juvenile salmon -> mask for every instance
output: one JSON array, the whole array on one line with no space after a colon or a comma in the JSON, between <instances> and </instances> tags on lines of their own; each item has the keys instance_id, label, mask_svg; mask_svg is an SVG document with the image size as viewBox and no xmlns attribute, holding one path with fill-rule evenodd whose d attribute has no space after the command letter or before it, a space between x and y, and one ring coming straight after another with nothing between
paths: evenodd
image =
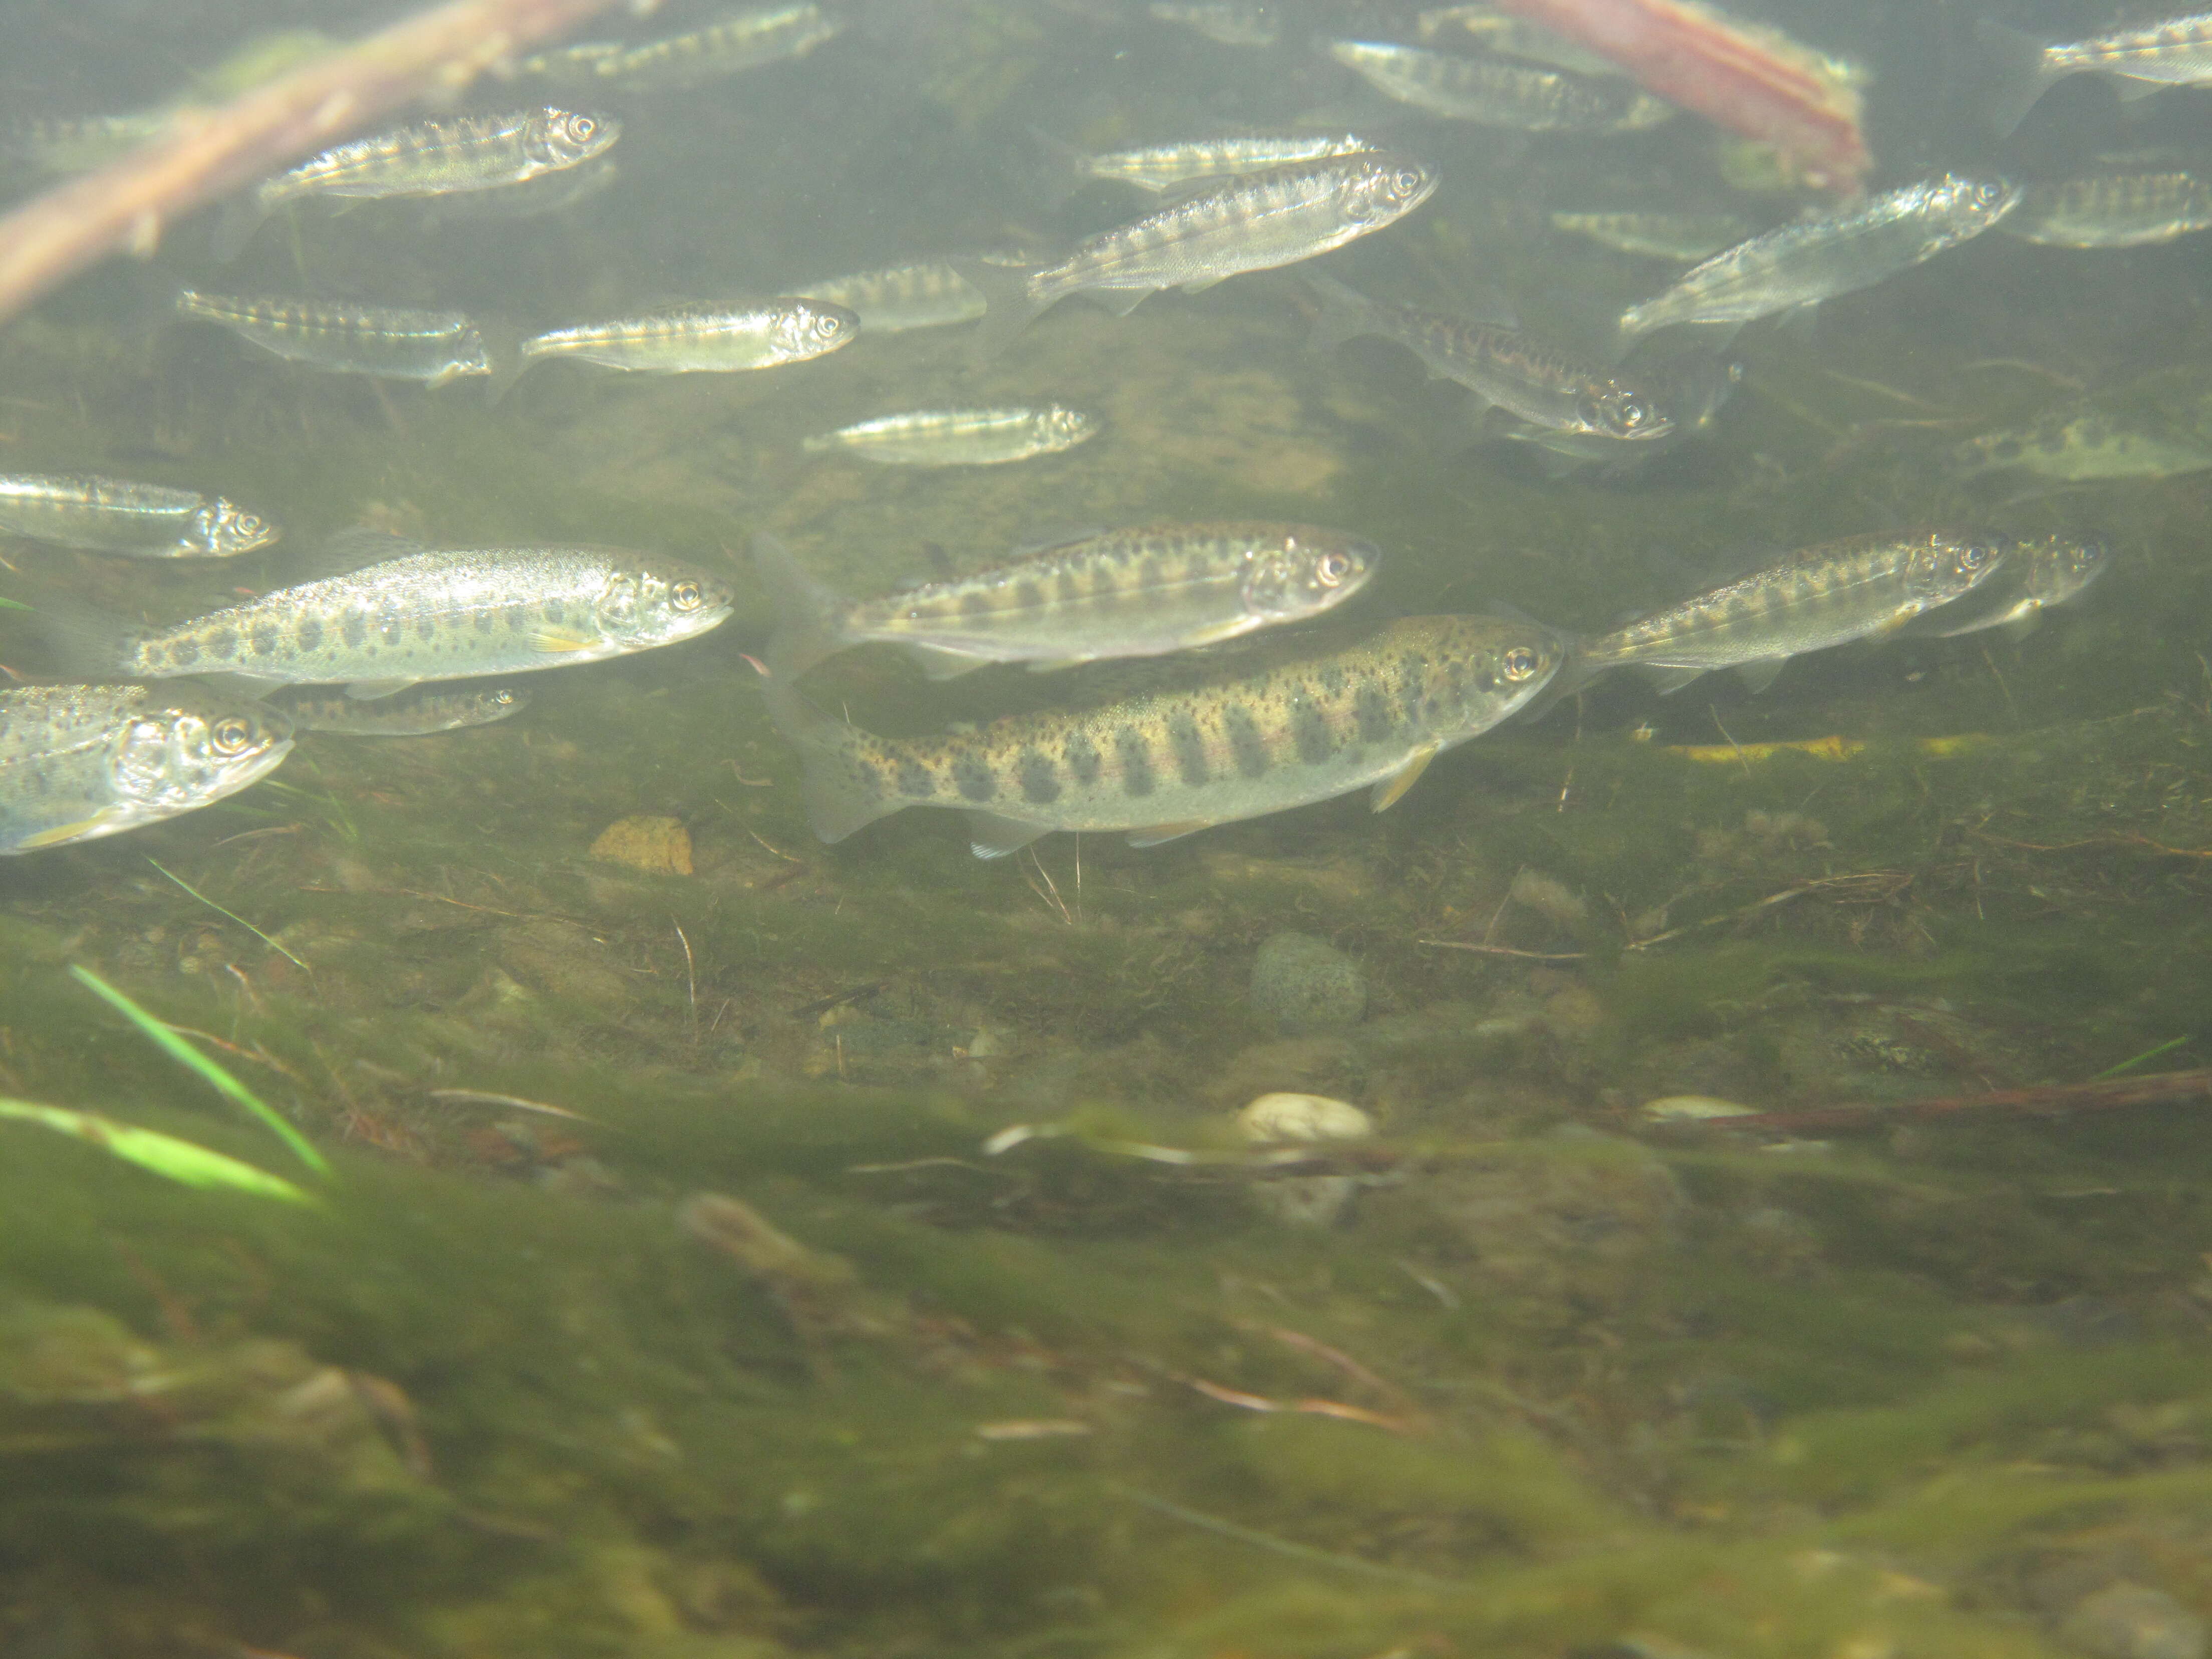
<instances>
[{"instance_id":1,"label":"juvenile salmon","mask_svg":"<svg viewBox=\"0 0 2212 1659\"><path fill-rule=\"evenodd\" d=\"M1370 544L1336 532L1293 525L1201 522L1097 532L1030 550L1006 564L954 580L907 589L878 599L854 601L836 595L802 571L781 544L763 534L754 541L755 562L778 608L781 628L771 653L779 672L793 676L840 648L872 641L899 645L934 679L956 676L992 662L1022 662L1044 671L1107 658L1152 657L1320 615L1358 592L1376 569L1380 556Z\"/></svg>"},{"instance_id":2,"label":"juvenile salmon","mask_svg":"<svg viewBox=\"0 0 2212 1659\"><path fill-rule=\"evenodd\" d=\"M284 717L247 699L195 686L61 684L0 690L0 854L17 854L118 833L204 807L248 787L280 763L292 747L291 727Z\"/></svg>"},{"instance_id":3,"label":"juvenile salmon","mask_svg":"<svg viewBox=\"0 0 2212 1659\"><path fill-rule=\"evenodd\" d=\"M918 410L880 416L805 439L801 447L809 453L845 452L880 465L930 467L1002 464L1065 451L1093 437L1101 428L1097 418L1085 412L1050 404L1042 408Z\"/></svg>"},{"instance_id":4,"label":"juvenile salmon","mask_svg":"<svg viewBox=\"0 0 2212 1659\"><path fill-rule=\"evenodd\" d=\"M281 534L276 525L224 499L186 489L88 475L0 475L0 532L69 547L149 558L227 557L255 550L275 543Z\"/></svg>"},{"instance_id":5,"label":"juvenile salmon","mask_svg":"<svg viewBox=\"0 0 2212 1659\"><path fill-rule=\"evenodd\" d=\"M839 842L872 820L916 805L963 810L977 857L1000 857L1053 830L1125 831L1132 845L1150 846L1218 824L1263 816L1372 787L1375 811L1394 805L1439 752L1477 736L1529 704L1559 668L1568 642L1536 623L1479 616L1411 617L1344 635L1303 635L1252 647L1219 663L1183 665L1161 689L1066 708L1005 717L977 728L920 738L882 738L822 714L778 673L764 681L771 718L802 755L809 819L823 841Z\"/></svg>"}]
</instances>

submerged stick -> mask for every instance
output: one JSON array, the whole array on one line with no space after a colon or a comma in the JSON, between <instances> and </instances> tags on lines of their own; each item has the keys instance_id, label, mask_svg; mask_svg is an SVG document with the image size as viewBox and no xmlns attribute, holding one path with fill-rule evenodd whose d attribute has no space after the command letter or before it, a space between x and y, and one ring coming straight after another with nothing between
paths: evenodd
<instances>
[{"instance_id":1,"label":"submerged stick","mask_svg":"<svg viewBox=\"0 0 2212 1659\"><path fill-rule=\"evenodd\" d=\"M339 51L310 62L218 107L179 110L162 134L102 169L58 186L0 220L0 323L79 271L118 251L149 256L167 227L186 214L301 157L326 148L421 94L455 92L526 44L558 33L612 4L614 0L450 0Z\"/></svg>"},{"instance_id":2,"label":"submerged stick","mask_svg":"<svg viewBox=\"0 0 2212 1659\"><path fill-rule=\"evenodd\" d=\"M2212 1097L2212 1066L2178 1072L1945 1097L1888 1105L1849 1105L1800 1110L1743 1114L1672 1122L1653 1127L1772 1131L1883 1127L1904 1121L1987 1109L2051 1115Z\"/></svg>"}]
</instances>

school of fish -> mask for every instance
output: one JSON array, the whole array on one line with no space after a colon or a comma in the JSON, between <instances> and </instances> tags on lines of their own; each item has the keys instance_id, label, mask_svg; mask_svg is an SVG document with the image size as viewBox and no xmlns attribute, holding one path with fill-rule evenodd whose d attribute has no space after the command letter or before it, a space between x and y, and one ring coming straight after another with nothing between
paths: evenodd
<instances>
[{"instance_id":1,"label":"school of fish","mask_svg":"<svg viewBox=\"0 0 2212 1659\"><path fill-rule=\"evenodd\" d=\"M810 549L732 528L732 565L715 572L647 548L434 544L369 528L286 535L312 514L220 479L123 477L110 458L0 476L0 544L18 544L53 673L0 691L0 854L40 852L155 823L225 800L270 775L301 738L419 737L509 720L531 701L517 677L699 641L757 592L777 618L753 665L767 714L801 760L805 811L824 842L916 805L960 811L975 855L1001 858L1053 831L1115 831L1140 847L1365 790L1381 812L1446 752L1626 671L1661 696L1723 670L1761 691L1793 657L1858 642L2018 632L2084 594L2114 562L2100 540L1971 523L1872 528L1740 562L1721 580L1587 631L1513 613L1403 614L1388 542L1352 526L1146 514L994 550L980 568L848 594L810 569ZM1297 13L1242 0L1128 3L1124 27L1170 32L1193 52L1297 54L1303 74L1334 76L1334 102L1232 131L1194 110L1185 131L1102 148L1032 129L1036 186L1051 204L1120 203L1105 229L960 240L764 293L638 296L563 318L327 291L228 294L172 281L160 290L167 320L217 331L301 371L438 387L480 381L485 421L529 368L584 396L673 375L743 374L778 386L878 334L967 327L971 365L1024 349L1023 331L1077 295L1142 331L1161 291L1201 296L1227 281L1343 373L1335 349L1415 362L1458 402L1468 441L1514 441L1555 492L1633 480L1653 456L1709 441L1743 369L1729 355L1747 326L1794 322L2000 229L2014 252L2150 247L2212 228L2212 173L2160 152L2043 173L1919 165L1860 187L1880 162L1860 124L1863 70L1756 23L1664 0L1610 0L1641 32L1587 25L1603 8L1313 4ZM699 88L794 69L857 33L836 4L800 0L553 46L520 59L484 101L359 136L248 186L216 215L208 250L227 265L277 224L296 242L341 211L391 227L576 216L630 179L616 169ZM1777 175L1819 193L1796 217L1698 198L1674 204L1546 202L1535 221L1570 251L1674 267L1644 297L1579 340L1522 325L1511 299L1471 284L1398 291L1330 255L1370 237L1436 259L1450 181L1428 142L1444 131L1623 153L1687 110L1770 145ZM880 389L875 409L792 429L793 464L901 484L883 469L1019 468L1046 518L1053 458L1122 433L1082 398L976 399L953 376ZM1978 112L2002 135L2067 76L2101 76L2130 96L2212 82L2212 13L2046 42L1984 19ZM2070 487L2212 468L2212 447L2135 429L2087 397L2015 430L1952 440L1929 452L1957 479L2041 477ZM929 681L1011 666L1048 674L1046 705L921 736L884 737L830 713L804 683L841 652L890 647ZM70 553L251 573L186 617L150 622L91 606L56 582ZM164 127L167 108L17 123L0 149L40 171L71 171Z\"/></svg>"}]
</instances>

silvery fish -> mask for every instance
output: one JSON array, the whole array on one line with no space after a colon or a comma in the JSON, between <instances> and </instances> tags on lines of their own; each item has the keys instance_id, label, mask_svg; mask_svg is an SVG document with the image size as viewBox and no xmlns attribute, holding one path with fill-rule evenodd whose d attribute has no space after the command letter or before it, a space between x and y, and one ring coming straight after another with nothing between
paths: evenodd
<instances>
[{"instance_id":1,"label":"silvery fish","mask_svg":"<svg viewBox=\"0 0 2212 1659\"><path fill-rule=\"evenodd\" d=\"M1132 845L1152 846L1197 830L1328 799L1371 785L1375 811L1394 805L1439 752L1478 736L1529 704L1560 666L1568 641L1534 623L1479 616L1408 617L1346 635L1337 629L1264 641L1215 663L1176 665L1157 690L998 720L980 727L927 738L884 738L830 718L805 701L781 674L764 681L771 720L803 757L805 799L811 826L824 842L839 842L873 820L915 805L963 810L976 856L1000 857L1053 830L1124 831Z\"/></svg>"},{"instance_id":2,"label":"silvery fish","mask_svg":"<svg viewBox=\"0 0 2212 1659\"><path fill-rule=\"evenodd\" d=\"M1126 225L1089 237L1058 262L1026 268L963 264L961 274L984 292L991 305L981 339L987 350L1067 295L1086 293L1116 314L1126 314L1152 293L1173 285L1198 293L1231 276L1297 263L1393 223L1428 199L1438 182L1435 174L1407 156L1370 151L1230 179Z\"/></svg>"},{"instance_id":3,"label":"silvery fish","mask_svg":"<svg viewBox=\"0 0 2212 1659\"><path fill-rule=\"evenodd\" d=\"M1670 422L1669 430L1656 438L1626 441L1602 434L1559 431L1526 425L1503 434L1528 447L1546 474L1557 477L1582 468L1617 473L1628 471L1711 428L1718 411L1743 380L1742 365L1707 346L1665 349L1647 346L1620 364L1619 373L1632 375L1634 384L1652 389Z\"/></svg>"},{"instance_id":4,"label":"silvery fish","mask_svg":"<svg viewBox=\"0 0 2212 1659\"><path fill-rule=\"evenodd\" d=\"M65 173L88 171L112 161L167 130L175 112L163 108L112 114L76 117L28 117L9 124L0 139L0 154L30 163L46 173Z\"/></svg>"},{"instance_id":5,"label":"silvery fish","mask_svg":"<svg viewBox=\"0 0 2212 1659\"><path fill-rule=\"evenodd\" d=\"M2050 85L2078 73L2100 73L2119 81L2123 97L2141 97L2169 85L2202 85L2212 82L2212 12L2198 12L2078 40L2047 45L1985 18L1977 21L1977 36L1992 60L1992 74L1986 112L1999 134L2011 132Z\"/></svg>"},{"instance_id":6,"label":"silvery fish","mask_svg":"<svg viewBox=\"0 0 2212 1659\"><path fill-rule=\"evenodd\" d=\"M2172 437L2129 424L2103 409L2075 405L2050 412L2025 428L1980 434L1959 447L1952 456L1953 466L1964 476L2016 471L2071 483L2118 478L2163 478L2212 468L2212 449L2190 437Z\"/></svg>"},{"instance_id":7,"label":"silvery fish","mask_svg":"<svg viewBox=\"0 0 2212 1659\"><path fill-rule=\"evenodd\" d=\"M341 692L292 685L271 690L263 701L289 719L295 731L353 736L400 736L428 734L485 725L509 718L527 705L532 694L526 689L498 684L485 686L465 683L416 685L384 697L364 701Z\"/></svg>"},{"instance_id":8,"label":"silvery fish","mask_svg":"<svg viewBox=\"0 0 2212 1659\"><path fill-rule=\"evenodd\" d=\"M1744 221L1730 214L1677 214L1656 212L1553 212L1548 216L1554 229L1581 236L1625 253L1687 261L1703 258L1743 239L1751 228Z\"/></svg>"},{"instance_id":9,"label":"silvery fish","mask_svg":"<svg viewBox=\"0 0 2212 1659\"><path fill-rule=\"evenodd\" d=\"M879 465L933 467L1001 464L1065 451L1091 438L1101 428L1096 416L1054 404L1036 408L920 410L883 416L805 439L801 447L809 453L843 452Z\"/></svg>"},{"instance_id":10,"label":"silvery fish","mask_svg":"<svg viewBox=\"0 0 2212 1659\"><path fill-rule=\"evenodd\" d=\"M520 349L524 364L556 356L635 373L735 372L773 368L815 358L843 347L859 336L860 325L855 314L840 306L802 299L778 299L732 305L690 305L674 307L635 318L571 325L546 331L525 340Z\"/></svg>"},{"instance_id":11,"label":"silvery fish","mask_svg":"<svg viewBox=\"0 0 2212 1659\"><path fill-rule=\"evenodd\" d=\"M774 63L802 58L841 33L844 25L811 0L805 3L744 9L691 32L641 43L588 42L526 60L520 70L568 82L636 91L689 87Z\"/></svg>"},{"instance_id":12,"label":"silvery fish","mask_svg":"<svg viewBox=\"0 0 2212 1659\"><path fill-rule=\"evenodd\" d=\"M380 532L353 531L336 539L327 557L374 560L343 574L286 586L184 623L148 628L73 610L55 616L57 642L70 659L142 679L213 673L262 684L344 684L354 696L373 699L424 681L502 675L585 663L677 642L711 629L728 617L732 593L725 583L671 559L611 549L567 547L432 550Z\"/></svg>"},{"instance_id":13,"label":"silvery fish","mask_svg":"<svg viewBox=\"0 0 2212 1659\"><path fill-rule=\"evenodd\" d=\"M871 641L899 645L933 678L951 678L991 663L1021 662L1041 672L1098 659L1154 656L1218 642L1329 611L1364 587L1380 559L1372 545L1336 532L1292 524L1197 523L1092 532L1020 551L1012 562L959 578L908 588L878 599L848 600L806 574L774 538L755 538L755 565L776 605L781 627L769 654L776 674L793 676L840 649Z\"/></svg>"},{"instance_id":14,"label":"silvery fish","mask_svg":"<svg viewBox=\"0 0 2212 1659\"><path fill-rule=\"evenodd\" d=\"M192 685L59 684L0 690L0 854L16 854L91 839L150 824L214 803L251 785L277 765L292 748L291 727L283 716L245 697Z\"/></svg>"},{"instance_id":15,"label":"silvery fish","mask_svg":"<svg viewBox=\"0 0 2212 1659\"><path fill-rule=\"evenodd\" d=\"M862 331L871 336L980 319L987 310L984 295L946 262L924 262L817 280L791 287L792 295L842 307L858 316Z\"/></svg>"},{"instance_id":16,"label":"silvery fish","mask_svg":"<svg viewBox=\"0 0 2212 1659\"><path fill-rule=\"evenodd\" d=\"M2039 542L2023 542L2007 550L2003 569L1972 597L1978 602L1970 618L1937 630L1938 636L1949 638L2000 626L2017 638L2035 629L2044 611L2075 601L2112 565L2104 544L2051 534Z\"/></svg>"},{"instance_id":17,"label":"silvery fish","mask_svg":"<svg viewBox=\"0 0 2212 1659\"><path fill-rule=\"evenodd\" d=\"M1734 668L1753 690L1764 690L1790 657L1881 634L1975 590L2005 566L2008 546L1996 540L1940 532L1854 538L1804 549L1775 565L1717 586L1577 647L1577 682L1618 667L1645 670L1662 692L1671 692L1710 672Z\"/></svg>"},{"instance_id":18,"label":"silvery fish","mask_svg":"<svg viewBox=\"0 0 2212 1659\"><path fill-rule=\"evenodd\" d=\"M1501 56L1462 57L1389 42L1338 40L1328 43L1329 54L1386 95L1431 114L1511 131L1621 133L1651 127L1673 117L1674 106L1641 90L1632 81L1589 76Z\"/></svg>"},{"instance_id":19,"label":"silvery fish","mask_svg":"<svg viewBox=\"0 0 2212 1659\"><path fill-rule=\"evenodd\" d=\"M1475 46L1487 52L1535 61L1587 76L1619 76L1625 73L1620 65L1579 46L1565 36L1531 21L1503 13L1486 4L1461 4L1424 11L1416 20L1415 33L1421 43L1451 47Z\"/></svg>"},{"instance_id":20,"label":"silvery fish","mask_svg":"<svg viewBox=\"0 0 2212 1659\"><path fill-rule=\"evenodd\" d=\"M575 167L501 189L444 198L431 203L424 210L425 222L433 225L491 220L523 221L571 211L604 192L620 180L619 163L613 156L604 156Z\"/></svg>"},{"instance_id":21,"label":"silvery fish","mask_svg":"<svg viewBox=\"0 0 2212 1659\"><path fill-rule=\"evenodd\" d=\"M2184 169L2171 168L2100 173L2027 185L2024 203L2002 226L2006 234L2043 245L2081 248L2127 247L2160 244L2212 228L2212 184Z\"/></svg>"},{"instance_id":22,"label":"silvery fish","mask_svg":"<svg viewBox=\"0 0 2212 1659\"><path fill-rule=\"evenodd\" d=\"M620 125L613 117L547 108L483 115L465 114L435 118L337 146L260 184L230 209L216 237L216 257L228 260L242 250L267 216L283 204L304 198L365 199L443 197L509 189L579 166L603 154L620 136Z\"/></svg>"},{"instance_id":23,"label":"silvery fish","mask_svg":"<svg viewBox=\"0 0 2212 1659\"><path fill-rule=\"evenodd\" d=\"M196 491L89 475L0 475L0 532L73 548L151 558L227 557L273 544L281 535L276 525L219 496L210 498Z\"/></svg>"},{"instance_id":24,"label":"silvery fish","mask_svg":"<svg viewBox=\"0 0 2212 1659\"><path fill-rule=\"evenodd\" d=\"M1085 153L1042 132L1036 133L1066 172L1073 185L1095 179L1123 183L1158 194L1199 179L1243 175L1340 156L1375 152L1382 147L1350 133L1234 136L1099 153Z\"/></svg>"},{"instance_id":25,"label":"silvery fish","mask_svg":"<svg viewBox=\"0 0 2212 1659\"><path fill-rule=\"evenodd\" d=\"M1668 325L1688 323L1739 325L1767 315L1816 306L1820 301L1869 287L1983 233L2002 221L2021 200L2021 188L2002 178L1971 179L1947 174L1880 195L1855 208L1784 225L1737 245L1697 265L1656 297L1629 308L1619 320L1622 336L1633 337Z\"/></svg>"},{"instance_id":26,"label":"silvery fish","mask_svg":"<svg viewBox=\"0 0 2212 1659\"><path fill-rule=\"evenodd\" d=\"M1546 345L1514 327L1468 320L1410 307L1375 302L1332 278L1307 276L1304 280L1322 306L1313 341L1321 349L1359 335L1378 335L1413 351L1432 375L1468 386L1482 407L1498 406L1541 430L1642 441L1665 436L1674 422L1647 392Z\"/></svg>"},{"instance_id":27,"label":"silvery fish","mask_svg":"<svg viewBox=\"0 0 2212 1659\"><path fill-rule=\"evenodd\" d=\"M497 374L486 325L457 312L375 307L341 302L207 295L185 289L174 300L174 310L182 317L216 324L277 356L323 370L422 381L434 386L461 377Z\"/></svg>"},{"instance_id":28,"label":"silvery fish","mask_svg":"<svg viewBox=\"0 0 2212 1659\"><path fill-rule=\"evenodd\" d=\"M1147 10L1152 18L1184 27L1218 44L1252 47L1275 46L1280 35L1281 6L1260 0L1152 0Z\"/></svg>"}]
</instances>

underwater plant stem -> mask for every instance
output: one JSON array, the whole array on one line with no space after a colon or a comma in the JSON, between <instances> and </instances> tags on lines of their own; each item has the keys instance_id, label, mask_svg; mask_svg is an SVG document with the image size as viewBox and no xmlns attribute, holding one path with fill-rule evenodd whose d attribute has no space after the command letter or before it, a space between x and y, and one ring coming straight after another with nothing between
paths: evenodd
<instances>
[{"instance_id":1,"label":"underwater plant stem","mask_svg":"<svg viewBox=\"0 0 2212 1659\"><path fill-rule=\"evenodd\" d=\"M2182 1046L2191 1039L2185 1035L2158 1045L2097 1074L2091 1081L2100 1082L2118 1077L2149 1060Z\"/></svg>"},{"instance_id":2,"label":"underwater plant stem","mask_svg":"<svg viewBox=\"0 0 2212 1659\"><path fill-rule=\"evenodd\" d=\"M328 1178L331 1167L296 1128L251 1091L229 1072L191 1046L172 1028L81 964L71 964L70 975L118 1010L168 1055L204 1079L219 1092L257 1117L310 1169Z\"/></svg>"},{"instance_id":3,"label":"underwater plant stem","mask_svg":"<svg viewBox=\"0 0 2212 1659\"><path fill-rule=\"evenodd\" d=\"M4 321L80 270L117 252L150 255L167 226L183 216L290 162L341 140L412 98L432 91L452 94L526 45L561 32L610 7L613 0L449 0L279 76L217 107L179 110L163 132L110 165L58 186L0 220L0 321Z\"/></svg>"},{"instance_id":4,"label":"underwater plant stem","mask_svg":"<svg viewBox=\"0 0 2212 1659\"><path fill-rule=\"evenodd\" d=\"M264 944L313 976L313 971L310 966L257 927L205 896L149 856L148 860L155 869L191 896L245 928Z\"/></svg>"},{"instance_id":5,"label":"underwater plant stem","mask_svg":"<svg viewBox=\"0 0 2212 1659\"><path fill-rule=\"evenodd\" d=\"M1451 1580L1321 1549L1198 1511L1135 1487L1109 1482L1112 1491L1133 1502L1195 1527L1291 1558L1376 1577L1433 1589L1461 1589Z\"/></svg>"}]
</instances>

